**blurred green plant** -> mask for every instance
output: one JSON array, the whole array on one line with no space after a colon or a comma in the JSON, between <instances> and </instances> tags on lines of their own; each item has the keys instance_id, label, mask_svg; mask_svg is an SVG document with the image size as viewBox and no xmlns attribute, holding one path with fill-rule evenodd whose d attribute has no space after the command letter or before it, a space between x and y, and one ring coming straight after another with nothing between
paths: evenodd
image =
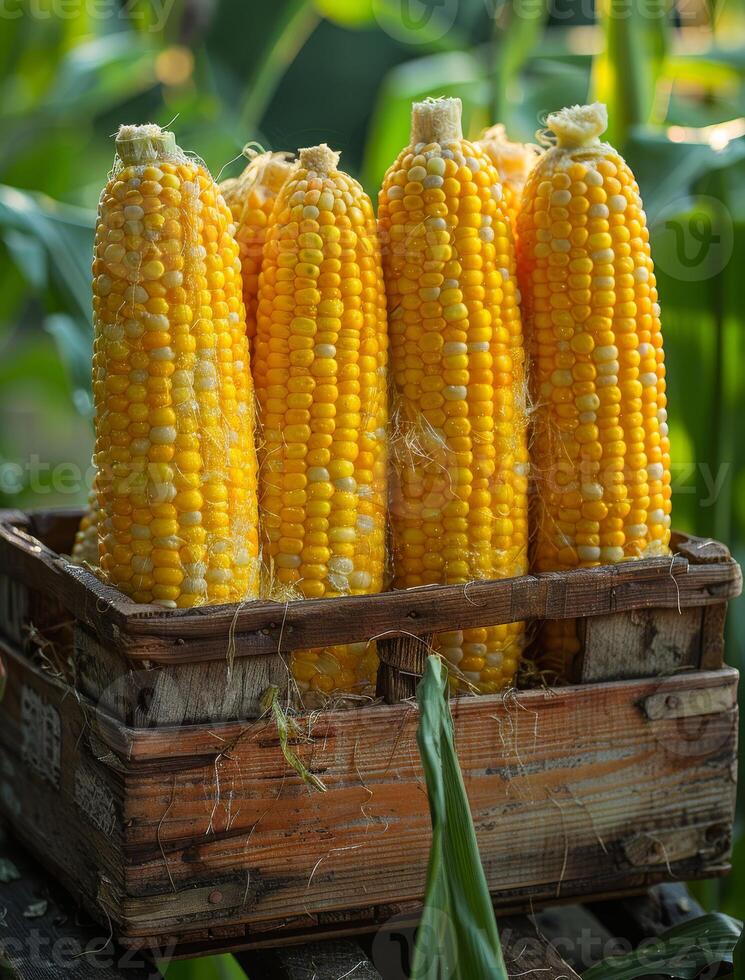
<instances>
[{"instance_id":1,"label":"blurred green plant","mask_svg":"<svg viewBox=\"0 0 745 980\"><path fill-rule=\"evenodd\" d=\"M726 915L711 912L665 931L653 943L645 943L642 948L598 962L583 974L583 980L635 980L649 976L674 978L674 980L694 980L706 971L721 967L727 970L716 974L723 979L739 980L739 958L735 966L735 959L742 936L742 923Z\"/></svg>"}]
</instances>

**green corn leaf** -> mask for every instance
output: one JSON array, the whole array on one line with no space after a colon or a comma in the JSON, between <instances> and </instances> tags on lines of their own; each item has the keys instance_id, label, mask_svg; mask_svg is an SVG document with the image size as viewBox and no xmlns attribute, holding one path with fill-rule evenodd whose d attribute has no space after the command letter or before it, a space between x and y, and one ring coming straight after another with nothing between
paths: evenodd
<instances>
[{"instance_id":1,"label":"green corn leaf","mask_svg":"<svg viewBox=\"0 0 745 980\"><path fill-rule=\"evenodd\" d=\"M291 0L281 8L283 12L273 25L273 35L265 40L261 56L256 61L248 77L248 83L244 91L241 113L242 133L254 134L285 72L320 21L320 14L308 0Z\"/></svg>"},{"instance_id":2,"label":"green corn leaf","mask_svg":"<svg viewBox=\"0 0 745 980\"><path fill-rule=\"evenodd\" d=\"M29 239L44 249L54 283L71 302L78 315L87 323L91 320L90 273L95 216L93 212L61 204L40 194L34 194L0 184L0 229L4 237L8 231L25 236L24 265L28 272ZM39 285L32 280L41 272L36 260L30 283L35 289Z\"/></svg>"},{"instance_id":3,"label":"green corn leaf","mask_svg":"<svg viewBox=\"0 0 745 980\"><path fill-rule=\"evenodd\" d=\"M60 360L67 372L73 389L73 399L79 413L86 417L92 417L93 411L91 384L92 332L86 322L62 313L56 313L45 317L44 328L55 340Z\"/></svg>"},{"instance_id":4,"label":"green corn leaf","mask_svg":"<svg viewBox=\"0 0 745 980\"><path fill-rule=\"evenodd\" d=\"M711 913L696 918L666 931L653 943L618 957L609 957L596 964L583 974L583 980L629 980L656 975L683 980L694 980L706 968L719 963L732 965L734 948L741 936L742 924L729 916L719 913Z\"/></svg>"},{"instance_id":5,"label":"green corn leaf","mask_svg":"<svg viewBox=\"0 0 745 980\"><path fill-rule=\"evenodd\" d=\"M495 24L494 78L492 100L492 121L506 123L509 136L511 119L507 115L511 110L514 95L512 88L521 69L540 41L548 18L549 4L544 0L516 0L499 8Z\"/></svg>"},{"instance_id":6,"label":"green corn leaf","mask_svg":"<svg viewBox=\"0 0 745 980\"><path fill-rule=\"evenodd\" d=\"M745 931L743 929L733 951L733 974L734 980L745 980Z\"/></svg>"},{"instance_id":7,"label":"green corn leaf","mask_svg":"<svg viewBox=\"0 0 745 980\"><path fill-rule=\"evenodd\" d=\"M646 212L650 223L654 223L657 215L679 201L684 204L684 198L691 193L697 181L709 173L734 165L745 158L745 138L733 139L724 149L716 150L706 142L674 143L666 135L647 128L637 128L629 134L626 156L642 189Z\"/></svg>"},{"instance_id":8,"label":"green corn leaf","mask_svg":"<svg viewBox=\"0 0 745 980\"><path fill-rule=\"evenodd\" d=\"M630 129L650 121L656 117L656 89L667 51L668 12L666 0L650 0L649 4L627 3L623 0L599 0L598 14L605 41L604 49L594 61L592 86L593 98L606 104L608 108L609 124L606 137L612 145L623 147Z\"/></svg>"},{"instance_id":9,"label":"green corn leaf","mask_svg":"<svg viewBox=\"0 0 745 980\"><path fill-rule=\"evenodd\" d=\"M23 231L11 227L2 228L2 237L15 264L26 280L29 286L38 292L46 288L47 281L47 266L46 253L43 245L36 237Z\"/></svg>"},{"instance_id":10,"label":"green corn leaf","mask_svg":"<svg viewBox=\"0 0 745 980\"><path fill-rule=\"evenodd\" d=\"M420 715L417 740L425 776L433 831L423 910L413 956L411 980L508 980L489 891L481 862L470 808L458 761L452 720L447 697L447 673L438 657L430 656L417 692Z\"/></svg>"}]
</instances>

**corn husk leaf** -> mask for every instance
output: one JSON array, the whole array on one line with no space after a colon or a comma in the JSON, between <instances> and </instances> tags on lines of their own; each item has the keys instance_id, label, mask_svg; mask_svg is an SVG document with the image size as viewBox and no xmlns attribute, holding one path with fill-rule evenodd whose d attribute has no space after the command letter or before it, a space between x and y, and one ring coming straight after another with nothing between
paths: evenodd
<instances>
[{"instance_id":1,"label":"corn husk leaf","mask_svg":"<svg viewBox=\"0 0 745 980\"><path fill-rule=\"evenodd\" d=\"M265 713L271 713L275 721L281 749L285 760L305 783L320 792L327 792L324 784L314 773L310 772L291 746L291 741L307 741L308 739L293 718L285 712L279 702L279 691L277 687L271 686L262 694L261 705Z\"/></svg>"},{"instance_id":2,"label":"corn husk leaf","mask_svg":"<svg viewBox=\"0 0 745 980\"><path fill-rule=\"evenodd\" d=\"M721 913L710 913L691 920L662 933L656 942L620 956L606 958L583 973L583 980L632 980L653 975L674 978L678 980L695 980L703 970L716 964L732 964L734 950L742 931L742 925L739 921Z\"/></svg>"},{"instance_id":3,"label":"corn husk leaf","mask_svg":"<svg viewBox=\"0 0 745 980\"><path fill-rule=\"evenodd\" d=\"M508 980L492 905L480 857L470 808L457 756L453 724L447 697L447 673L438 657L430 656L417 691L420 716L417 738L427 788L433 832L427 876L424 906L413 955L411 980Z\"/></svg>"}]
</instances>

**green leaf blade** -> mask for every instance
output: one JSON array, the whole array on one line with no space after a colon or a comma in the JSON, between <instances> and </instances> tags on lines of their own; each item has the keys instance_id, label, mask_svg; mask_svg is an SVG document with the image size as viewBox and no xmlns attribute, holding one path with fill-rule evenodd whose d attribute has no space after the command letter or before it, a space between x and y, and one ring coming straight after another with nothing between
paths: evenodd
<instances>
[{"instance_id":1,"label":"green leaf blade","mask_svg":"<svg viewBox=\"0 0 745 980\"><path fill-rule=\"evenodd\" d=\"M583 980L628 980L655 975L669 977L675 980L694 980L706 968L720 963L732 965L734 949L742 930L741 923L729 916L719 913L710 913L691 920L666 931L654 942L617 957L609 957L596 964L583 974Z\"/></svg>"},{"instance_id":2,"label":"green leaf blade","mask_svg":"<svg viewBox=\"0 0 745 980\"><path fill-rule=\"evenodd\" d=\"M470 807L457 756L453 723L447 697L447 673L438 657L430 656L417 693L420 715L417 739L427 787L433 834L427 877L424 907L413 956L411 980L508 980L489 891L480 858Z\"/></svg>"}]
</instances>

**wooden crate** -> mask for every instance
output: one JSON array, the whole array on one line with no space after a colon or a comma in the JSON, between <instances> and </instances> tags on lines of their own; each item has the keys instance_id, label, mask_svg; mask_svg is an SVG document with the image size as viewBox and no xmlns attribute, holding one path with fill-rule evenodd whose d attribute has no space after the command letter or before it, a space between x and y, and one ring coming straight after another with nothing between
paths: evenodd
<instances>
[{"instance_id":1,"label":"wooden crate","mask_svg":"<svg viewBox=\"0 0 745 980\"><path fill-rule=\"evenodd\" d=\"M564 574L552 573L468 586L427 588L370 597L279 604L262 602L178 613L133 604L57 554L70 546L77 515L12 513L0 518L0 628L9 683L0 713L0 809L35 852L124 943L157 947L177 941L181 951L287 942L300 937L354 933L416 908L422 894L430 838L428 808L415 740L417 708L407 701L422 663L423 640L438 630L523 619L582 617L583 650L573 667L575 685L452 701L458 748L490 889L498 909L516 911L559 899L629 893L661 880L715 876L727 871L734 803L737 725L736 672L722 665L725 602L741 591L740 569L721 545L676 536L674 557ZM268 684L287 677L283 654L292 649L382 635L381 695L391 703L300 715L295 751L328 788L324 795L308 788L286 765L274 721L256 718L258 698Z\"/></svg>"}]
</instances>

